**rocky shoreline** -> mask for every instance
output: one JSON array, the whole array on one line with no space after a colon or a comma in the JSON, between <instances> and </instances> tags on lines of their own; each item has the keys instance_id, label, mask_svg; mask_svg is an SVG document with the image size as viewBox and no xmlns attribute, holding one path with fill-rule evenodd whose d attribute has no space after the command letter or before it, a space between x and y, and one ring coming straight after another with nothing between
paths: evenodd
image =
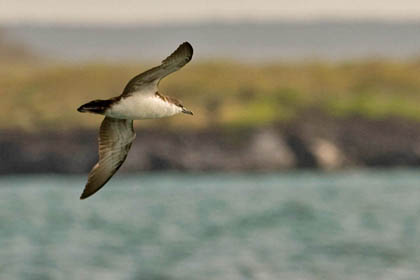
<instances>
[{"instance_id":1,"label":"rocky shoreline","mask_svg":"<svg viewBox=\"0 0 420 280\"><path fill-rule=\"evenodd\" d=\"M253 129L239 129L231 130L215 128L198 131L162 131L150 129L137 129L137 138L134 143L122 170L127 172L142 171L176 170L185 171L273 171L300 168L310 168L327 170L354 167L379 167L420 166L420 123L401 119L371 120L354 118L341 120L328 118L308 116L289 123ZM96 131L90 130L58 131L39 133L32 133L8 130L0 133L0 174L37 173L83 173L88 172L97 159Z\"/></svg>"}]
</instances>

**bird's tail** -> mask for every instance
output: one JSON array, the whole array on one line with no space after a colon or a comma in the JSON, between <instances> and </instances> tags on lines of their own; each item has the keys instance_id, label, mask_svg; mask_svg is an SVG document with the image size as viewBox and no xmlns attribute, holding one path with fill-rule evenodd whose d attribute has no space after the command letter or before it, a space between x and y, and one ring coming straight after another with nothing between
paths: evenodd
<instances>
[{"instance_id":1,"label":"bird's tail","mask_svg":"<svg viewBox=\"0 0 420 280\"><path fill-rule=\"evenodd\" d=\"M109 108L113 101L111 100L94 100L81 106L77 109L80 112L87 112L99 114L104 114L107 109Z\"/></svg>"}]
</instances>

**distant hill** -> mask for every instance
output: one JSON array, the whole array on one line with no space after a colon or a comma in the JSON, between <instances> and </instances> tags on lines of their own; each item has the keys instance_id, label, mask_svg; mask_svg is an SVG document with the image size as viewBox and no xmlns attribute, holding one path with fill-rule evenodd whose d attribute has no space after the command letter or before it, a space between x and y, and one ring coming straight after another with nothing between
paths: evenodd
<instances>
[{"instance_id":1,"label":"distant hill","mask_svg":"<svg viewBox=\"0 0 420 280\"><path fill-rule=\"evenodd\" d=\"M12 62L21 61L29 58L33 58L33 55L24 47L22 43L19 43L10 39L3 30L0 29L0 61L5 62L14 61Z\"/></svg>"},{"instance_id":2,"label":"distant hill","mask_svg":"<svg viewBox=\"0 0 420 280\"><path fill-rule=\"evenodd\" d=\"M21 42L29 49L53 58L72 61L91 60L126 60L149 61L161 58L183 41L189 40L195 47L195 59L228 58L235 60L256 61L316 59L346 60L376 57L397 58L406 58L420 55L420 22L344 21L284 22L262 22L216 23L209 22L199 23L155 25L96 26L38 25L11 25L3 26L9 37Z\"/></svg>"}]
</instances>

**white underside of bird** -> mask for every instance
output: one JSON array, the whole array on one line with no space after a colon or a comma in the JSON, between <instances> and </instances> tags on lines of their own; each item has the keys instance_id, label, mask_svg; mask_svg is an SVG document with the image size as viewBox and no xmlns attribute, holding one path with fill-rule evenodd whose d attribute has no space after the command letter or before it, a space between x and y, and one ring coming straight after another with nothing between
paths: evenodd
<instances>
[{"instance_id":1,"label":"white underside of bird","mask_svg":"<svg viewBox=\"0 0 420 280\"><path fill-rule=\"evenodd\" d=\"M182 112L182 108L171 103L165 101L154 93L142 93L136 94L125 98L123 98L112 106L112 107L105 111L105 116L121 119L139 120L144 119L150 119L166 117L172 116Z\"/></svg>"}]
</instances>

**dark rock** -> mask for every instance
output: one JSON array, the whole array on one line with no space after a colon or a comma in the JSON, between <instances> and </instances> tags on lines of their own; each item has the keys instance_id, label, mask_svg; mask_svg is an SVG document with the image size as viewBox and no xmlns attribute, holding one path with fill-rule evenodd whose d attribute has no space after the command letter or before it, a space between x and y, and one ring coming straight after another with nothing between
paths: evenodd
<instances>
[{"instance_id":1,"label":"dark rock","mask_svg":"<svg viewBox=\"0 0 420 280\"><path fill-rule=\"evenodd\" d=\"M295 155L282 136L272 129L265 129L256 131L252 138L245 153L248 159L244 161L244 165L248 163L250 169L261 170L271 170L288 169L294 167L296 163L296 159Z\"/></svg>"},{"instance_id":2,"label":"dark rock","mask_svg":"<svg viewBox=\"0 0 420 280\"><path fill-rule=\"evenodd\" d=\"M255 170L266 171L282 170L293 168L310 168L333 169L351 166L369 166L378 167L401 166L420 166L420 123L397 119L387 120L367 120L355 118L340 120L315 116L303 116L302 118L287 125L235 131L214 128L200 131L162 131L150 129L137 129L137 138L134 143L125 163L122 167L122 171L156 170L227 171ZM2 131L0 135L0 174L19 173L87 173L97 160L97 131L73 130L36 133L17 131Z\"/></svg>"}]
</instances>

